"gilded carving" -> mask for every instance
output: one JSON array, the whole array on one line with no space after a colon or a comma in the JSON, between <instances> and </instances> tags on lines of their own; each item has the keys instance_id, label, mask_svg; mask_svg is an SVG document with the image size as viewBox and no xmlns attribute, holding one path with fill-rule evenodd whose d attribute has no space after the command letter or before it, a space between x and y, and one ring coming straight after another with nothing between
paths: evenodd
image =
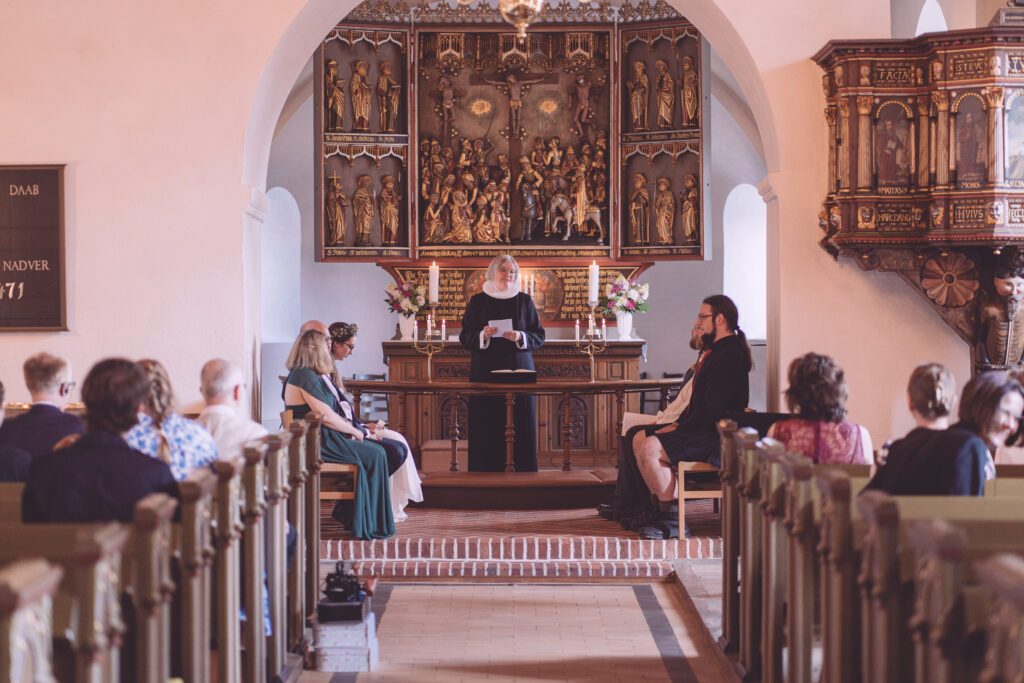
<instances>
[{"instance_id":1,"label":"gilded carving","mask_svg":"<svg viewBox=\"0 0 1024 683\"><path fill-rule=\"evenodd\" d=\"M1011 369L1019 366L1024 355L1024 265L1016 248L1007 248L1001 255L992 272L992 288L979 310L979 326L977 356L977 366L980 371L995 369Z\"/></svg>"},{"instance_id":2,"label":"gilded carving","mask_svg":"<svg viewBox=\"0 0 1024 683\"><path fill-rule=\"evenodd\" d=\"M862 115L866 115L870 114L874 100L873 96L867 95L861 95L856 98L858 114Z\"/></svg>"},{"instance_id":3,"label":"gilded carving","mask_svg":"<svg viewBox=\"0 0 1024 683\"><path fill-rule=\"evenodd\" d=\"M689 241L696 241L699 237L700 213L700 205L699 194L696 187L696 177L691 174L687 174L684 179L684 186L682 204L682 221L685 239Z\"/></svg>"},{"instance_id":4,"label":"gilded carving","mask_svg":"<svg viewBox=\"0 0 1024 683\"><path fill-rule=\"evenodd\" d=\"M368 76L369 62L360 59L354 65L350 86L354 120L353 125L353 131L368 131L371 112L371 100Z\"/></svg>"},{"instance_id":5,"label":"gilded carving","mask_svg":"<svg viewBox=\"0 0 1024 683\"><path fill-rule=\"evenodd\" d=\"M374 197L371 189L372 179L370 175L359 175L357 182L357 188L352 196L352 203L355 221L356 235L356 246L371 246L371 240L370 233L372 224L375 217Z\"/></svg>"},{"instance_id":6,"label":"gilded carving","mask_svg":"<svg viewBox=\"0 0 1024 683\"><path fill-rule=\"evenodd\" d=\"M649 79L646 73L646 66L643 61L637 60L633 63L634 80L626 82L630 97L630 111L633 129L637 131L644 131L648 129L648 101L650 85Z\"/></svg>"},{"instance_id":7,"label":"gilded carving","mask_svg":"<svg viewBox=\"0 0 1024 683\"><path fill-rule=\"evenodd\" d=\"M383 60L379 65L380 73L377 80L376 89L381 130L388 132L394 132L401 94L401 84L393 78L391 63Z\"/></svg>"},{"instance_id":8,"label":"gilded carving","mask_svg":"<svg viewBox=\"0 0 1024 683\"><path fill-rule=\"evenodd\" d=\"M921 270L921 285L927 296L939 306L948 307L960 307L973 300L979 287L978 273L974 262L964 254L959 252L941 252L927 260Z\"/></svg>"},{"instance_id":9,"label":"gilded carving","mask_svg":"<svg viewBox=\"0 0 1024 683\"><path fill-rule=\"evenodd\" d=\"M658 236L658 244L667 245L673 243L673 228L676 206L675 196L671 188L671 180L666 177L660 177L657 182L657 193L655 203L655 224Z\"/></svg>"},{"instance_id":10,"label":"gilded carving","mask_svg":"<svg viewBox=\"0 0 1024 683\"><path fill-rule=\"evenodd\" d=\"M858 208L858 221L857 225L858 229L866 229L871 230L875 229L875 210L873 207L863 206Z\"/></svg>"},{"instance_id":11,"label":"gilded carving","mask_svg":"<svg viewBox=\"0 0 1024 683\"><path fill-rule=\"evenodd\" d=\"M871 86L871 67L867 64L862 64L859 69L859 86Z\"/></svg>"},{"instance_id":12,"label":"gilded carving","mask_svg":"<svg viewBox=\"0 0 1024 683\"><path fill-rule=\"evenodd\" d=\"M688 55L682 58L682 126L687 128L698 124L698 113L699 99L697 74L694 68L693 61Z\"/></svg>"},{"instance_id":13,"label":"gilded carving","mask_svg":"<svg viewBox=\"0 0 1024 683\"><path fill-rule=\"evenodd\" d=\"M676 96L675 82L668 69L668 64L663 60L657 60L656 67L658 74L656 85L656 99L658 107L658 128L672 128L674 124L674 111Z\"/></svg>"}]
</instances>

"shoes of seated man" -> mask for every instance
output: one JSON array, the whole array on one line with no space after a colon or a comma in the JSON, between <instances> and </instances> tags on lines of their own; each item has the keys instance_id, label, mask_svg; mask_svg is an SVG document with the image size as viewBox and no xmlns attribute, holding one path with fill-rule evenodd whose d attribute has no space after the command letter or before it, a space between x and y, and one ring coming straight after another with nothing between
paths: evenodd
<instances>
[{"instance_id":1,"label":"shoes of seated man","mask_svg":"<svg viewBox=\"0 0 1024 683\"><path fill-rule=\"evenodd\" d=\"M617 510L614 503L602 503L597 506L596 510L599 516L605 519L612 521L616 520L617 516Z\"/></svg>"},{"instance_id":2,"label":"shoes of seated man","mask_svg":"<svg viewBox=\"0 0 1024 683\"><path fill-rule=\"evenodd\" d=\"M690 531L687 524L681 531L678 524L678 508L674 506L671 510L660 511L655 519L647 524L639 526L637 530L641 538L645 539L660 540L690 538Z\"/></svg>"}]
</instances>

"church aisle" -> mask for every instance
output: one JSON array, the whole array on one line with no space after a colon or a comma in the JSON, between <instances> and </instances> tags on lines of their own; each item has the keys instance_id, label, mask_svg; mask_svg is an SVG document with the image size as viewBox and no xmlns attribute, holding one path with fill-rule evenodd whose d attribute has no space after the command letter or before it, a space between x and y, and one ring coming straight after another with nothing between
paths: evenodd
<instances>
[{"instance_id":1,"label":"church aisle","mask_svg":"<svg viewBox=\"0 0 1024 683\"><path fill-rule=\"evenodd\" d=\"M699 624L699 618L671 583L618 585L566 584L440 584L386 584L374 600L379 617L380 668L373 673L332 675L306 671L301 683L321 683L357 680L361 683L488 681L667 681L674 683L713 683L737 680Z\"/></svg>"}]
</instances>

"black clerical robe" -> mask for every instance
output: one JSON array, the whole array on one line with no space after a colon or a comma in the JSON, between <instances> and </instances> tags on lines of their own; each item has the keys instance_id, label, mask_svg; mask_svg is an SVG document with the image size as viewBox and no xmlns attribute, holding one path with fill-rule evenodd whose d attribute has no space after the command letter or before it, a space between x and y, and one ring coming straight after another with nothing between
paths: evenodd
<instances>
[{"instance_id":1,"label":"black clerical robe","mask_svg":"<svg viewBox=\"0 0 1024 683\"><path fill-rule=\"evenodd\" d=\"M508 299L499 299L481 292L470 299L462 320L461 344L471 352L470 381L491 382L490 371L500 369L535 369L532 351L545 343L545 333L531 297L521 292ZM470 471L505 471L505 404L502 396L470 396L469 401L468 455ZM520 395L516 398L514 412L515 437L514 458L516 471L537 471L537 437L536 396ZM513 329L524 334L524 342L518 344L497 336L491 338L486 348L481 348L481 333L490 320L511 319Z\"/></svg>"}]
</instances>

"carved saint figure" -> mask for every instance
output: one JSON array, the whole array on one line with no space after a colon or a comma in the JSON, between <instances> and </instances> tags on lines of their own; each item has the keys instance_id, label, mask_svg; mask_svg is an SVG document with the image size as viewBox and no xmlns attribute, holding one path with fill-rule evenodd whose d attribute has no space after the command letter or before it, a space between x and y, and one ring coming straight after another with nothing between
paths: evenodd
<instances>
[{"instance_id":1,"label":"carved saint figure","mask_svg":"<svg viewBox=\"0 0 1024 683\"><path fill-rule=\"evenodd\" d=\"M353 131L368 131L371 111L371 100L368 76L369 63L363 59L355 62L350 85L354 119Z\"/></svg>"},{"instance_id":2,"label":"carved saint figure","mask_svg":"<svg viewBox=\"0 0 1024 683\"><path fill-rule=\"evenodd\" d=\"M650 240L650 199L647 187L647 179L643 174L638 173L634 175L633 186L633 191L630 197L629 212L632 243L638 245L647 245Z\"/></svg>"},{"instance_id":3,"label":"carved saint figure","mask_svg":"<svg viewBox=\"0 0 1024 683\"><path fill-rule=\"evenodd\" d=\"M514 189L519 192L521 202L521 220L522 236L524 240L531 240L536 220L542 215L539 189L544 179L538 171L534 169L528 157L524 155L519 158L521 169L520 173L516 180Z\"/></svg>"},{"instance_id":4,"label":"carved saint figure","mask_svg":"<svg viewBox=\"0 0 1024 683\"><path fill-rule=\"evenodd\" d=\"M691 57L685 55L682 60L682 127L689 127L698 125L698 107L699 99L697 74Z\"/></svg>"},{"instance_id":5,"label":"carved saint figure","mask_svg":"<svg viewBox=\"0 0 1024 683\"><path fill-rule=\"evenodd\" d=\"M544 164L548 169L556 166L561 167L562 163L563 151L560 146L560 141L558 137L552 137L548 142L548 150L544 158Z\"/></svg>"},{"instance_id":6,"label":"carved saint figure","mask_svg":"<svg viewBox=\"0 0 1024 683\"><path fill-rule=\"evenodd\" d=\"M449 78L442 76L438 82L437 99L440 110L442 129L442 137L446 150L450 142L451 130L454 117L455 103L457 98L455 90Z\"/></svg>"},{"instance_id":7,"label":"carved saint figure","mask_svg":"<svg viewBox=\"0 0 1024 683\"><path fill-rule=\"evenodd\" d=\"M357 188L352 196L352 202L356 231L356 246L370 246L370 233L372 224L376 214L373 194L370 189L372 182L371 176L363 174L357 178Z\"/></svg>"},{"instance_id":8,"label":"carved saint figure","mask_svg":"<svg viewBox=\"0 0 1024 683\"><path fill-rule=\"evenodd\" d=\"M452 202L450 214L450 229L442 241L450 243L473 243L470 212L465 193L460 188L452 193Z\"/></svg>"},{"instance_id":9,"label":"carved saint figure","mask_svg":"<svg viewBox=\"0 0 1024 683\"><path fill-rule=\"evenodd\" d=\"M892 119L884 119L876 133L875 140L876 168L877 167L879 185L889 185L898 183L902 180L900 176L900 168L906 165L905 160L905 144L898 132Z\"/></svg>"},{"instance_id":10,"label":"carved saint figure","mask_svg":"<svg viewBox=\"0 0 1024 683\"><path fill-rule=\"evenodd\" d=\"M696 185L696 177L693 175L686 175L684 179L684 187L681 208L681 216L684 234L684 238L688 241L697 241L699 234L699 195Z\"/></svg>"},{"instance_id":11,"label":"carved saint figure","mask_svg":"<svg viewBox=\"0 0 1024 683\"><path fill-rule=\"evenodd\" d=\"M981 309L979 315L980 328L979 333L978 370L1010 369L1020 366L1024 350L1024 269L1018 265L999 264L994 273L993 286L995 295Z\"/></svg>"},{"instance_id":12,"label":"carved saint figure","mask_svg":"<svg viewBox=\"0 0 1024 683\"><path fill-rule=\"evenodd\" d=\"M985 131L984 124L975 119L974 112L968 111L957 117L957 168L958 180L979 180L983 176L985 167Z\"/></svg>"},{"instance_id":13,"label":"carved saint figure","mask_svg":"<svg viewBox=\"0 0 1024 683\"><path fill-rule=\"evenodd\" d=\"M401 85L392 76L392 67L389 61L382 61L379 66L380 74L377 81L376 88L380 121L380 126L383 131L390 132L394 131L400 99Z\"/></svg>"},{"instance_id":14,"label":"carved saint figure","mask_svg":"<svg viewBox=\"0 0 1024 683\"><path fill-rule=\"evenodd\" d=\"M393 175L383 175L382 180L382 189L378 199L380 216L382 243L389 246L397 245L398 241L399 206L399 198L395 188L396 181Z\"/></svg>"},{"instance_id":15,"label":"carved saint figure","mask_svg":"<svg viewBox=\"0 0 1024 683\"><path fill-rule=\"evenodd\" d=\"M423 239L424 243L437 243L442 240L444 228L439 194L435 193L430 194L429 203L424 215L424 235Z\"/></svg>"},{"instance_id":16,"label":"carved saint figure","mask_svg":"<svg viewBox=\"0 0 1024 683\"><path fill-rule=\"evenodd\" d=\"M510 220L506 209L507 197L507 193L500 190L492 196L490 202L491 212L490 216L492 233L496 236L496 241L503 241L509 244Z\"/></svg>"},{"instance_id":17,"label":"carved saint figure","mask_svg":"<svg viewBox=\"0 0 1024 683\"><path fill-rule=\"evenodd\" d=\"M592 84L585 74L580 74L576 77L575 86L575 98L576 102L573 117L576 134L581 137L585 137L585 126L589 125L594 116L594 112L591 106L590 99Z\"/></svg>"},{"instance_id":18,"label":"carved saint figure","mask_svg":"<svg viewBox=\"0 0 1024 683\"><path fill-rule=\"evenodd\" d=\"M646 64L639 59L633 62L634 80L626 82L630 97L630 111L633 129L639 131L644 131L648 129L648 108L650 83L646 71Z\"/></svg>"},{"instance_id":19,"label":"carved saint figure","mask_svg":"<svg viewBox=\"0 0 1024 683\"><path fill-rule=\"evenodd\" d=\"M467 138L463 138L460 142L460 150L457 163L457 167L460 174L465 173L470 171L473 165L473 153L471 141Z\"/></svg>"},{"instance_id":20,"label":"carved saint figure","mask_svg":"<svg viewBox=\"0 0 1024 683\"><path fill-rule=\"evenodd\" d=\"M530 160L532 165L537 168L542 168L545 164L546 151L544 138L540 137L535 137L532 150L530 154Z\"/></svg>"},{"instance_id":21,"label":"carved saint figure","mask_svg":"<svg viewBox=\"0 0 1024 683\"><path fill-rule=\"evenodd\" d=\"M473 232L475 243L490 244L498 242L498 234L492 221L489 203L485 195L482 194L478 196L476 204L476 216L473 223Z\"/></svg>"},{"instance_id":22,"label":"carved saint figure","mask_svg":"<svg viewBox=\"0 0 1024 683\"><path fill-rule=\"evenodd\" d=\"M572 227L576 228L577 232L582 232L582 229L587 220L587 211L589 207L589 202L586 179L586 168L580 163L576 168L572 183L573 211Z\"/></svg>"},{"instance_id":23,"label":"carved saint figure","mask_svg":"<svg viewBox=\"0 0 1024 683\"><path fill-rule=\"evenodd\" d=\"M326 206L327 221L330 232L327 244L336 245L343 245L347 228L346 209L351 205L351 201L345 195L340 180L337 175L332 175L327 197Z\"/></svg>"},{"instance_id":24,"label":"carved saint figure","mask_svg":"<svg viewBox=\"0 0 1024 683\"><path fill-rule=\"evenodd\" d=\"M676 204L675 197L671 189L671 180L666 177L662 177L657 180L657 193L655 203L655 224L658 236L658 243L662 245L669 245L673 243L673 227L675 216Z\"/></svg>"},{"instance_id":25,"label":"carved saint figure","mask_svg":"<svg viewBox=\"0 0 1024 683\"><path fill-rule=\"evenodd\" d=\"M523 86L537 82L544 79L543 75L530 78L521 78L514 74L508 74L504 80L491 79L486 77L483 78L484 82L493 85L503 86L508 99L509 115L509 138L516 138L520 137L520 114L522 107Z\"/></svg>"},{"instance_id":26,"label":"carved saint figure","mask_svg":"<svg viewBox=\"0 0 1024 683\"><path fill-rule=\"evenodd\" d=\"M326 64L324 101L326 110L327 130L334 132L342 130L346 100L345 93L343 88L345 81L337 78L338 64L335 59L329 59Z\"/></svg>"},{"instance_id":27,"label":"carved saint figure","mask_svg":"<svg viewBox=\"0 0 1024 683\"><path fill-rule=\"evenodd\" d=\"M656 67L659 75L656 85L656 92L658 107L658 127L664 129L673 127L676 86L674 80L669 72L668 65L664 60L657 60Z\"/></svg>"}]
</instances>

